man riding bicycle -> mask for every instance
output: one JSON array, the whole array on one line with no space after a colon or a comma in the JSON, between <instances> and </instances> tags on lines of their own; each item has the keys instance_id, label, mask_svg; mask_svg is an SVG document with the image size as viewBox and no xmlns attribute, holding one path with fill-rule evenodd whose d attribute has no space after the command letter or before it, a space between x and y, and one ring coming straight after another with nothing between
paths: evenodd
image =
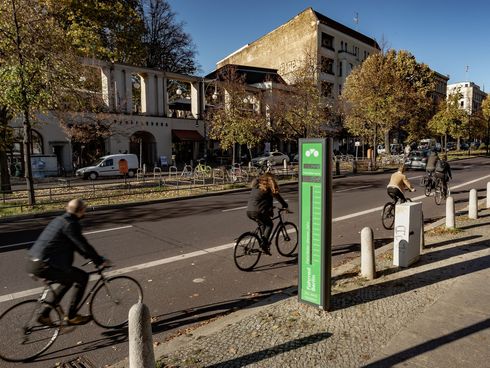
<instances>
[{"instance_id":1,"label":"man riding bicycle","mask_svg":"<svg viewBox=\"0 0 490 368\"><path fill-rule=\"evenodd\" d=\"M277 182L271 173L265 173L252 181L252 188L247 207L247 216L251 219L259 223L262 229L262 242L261 246L263 250L267 255L271 255L269 248L269 238L273 228L273 223L272 219L273 213L273 198L276 198L281 204L283 208L288 208L288 205L279 193L279 187Z\"/></svg>"},{"instance_id":2,"label":"man riding bicycle","mask_svg":"<svg viewBox=\"0 0 490 368\"><path fill-rule=\"evenodd\" d=\"M441 180L442 182L443 191L446 195L447 193L447 183L449 179L452 179L452 175L449 163L447 161L447 156L448 155L445 154L441 155L441 159L437 162L435 169L435 177Z\"/></svg>"},{"instance_id":3,"label":"man riding bicycle","mask_svg":"<svg viewBox=\"0 0 490 368\"><path fill-rule=\"evenodd\" d=\"M74 253L77 252L86 258L91 259L98 267L106 267L111 263L99 255L82 234L80 220L85 216L86 204L80 199L72 199L66 207L66 213L52 220L44 230L29 251L29 259L27 269L30 274L60 284L53 294L46 301L56 306L73 284L75 288L68 312L68 323L74 325L84 324L91 320L91 316L85 316L77 314L78 306L83 297L89 278L88 273L78 268L72 266L74 259ZM45 308L39 315L38 322L49 326L52 322L49 316L50 308Z\"/></svg>"},{"instance_id":4,"label":"man riding bicycle","mask_svg":"<svg viewBox=\"0 0 490 368\"><path fill-rule=\"evenodd\" d=\"M401 165L398 170L398 171L391 175L390 181L387 187L387 193L396 203L399 199L401 203L405 203L406 199L403 193L403 191L407 189L414 193L415 190L409 181L404 173L405 171L405 166Z\"/></svg>"}]
</instances>

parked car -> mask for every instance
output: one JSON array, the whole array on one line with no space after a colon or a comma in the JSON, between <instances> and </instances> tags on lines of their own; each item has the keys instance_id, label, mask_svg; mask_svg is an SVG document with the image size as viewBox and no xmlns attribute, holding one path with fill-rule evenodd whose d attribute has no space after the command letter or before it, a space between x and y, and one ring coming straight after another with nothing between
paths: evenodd
<instances>
[{"instance_id":1,"label":"parked car","mask_svg":"<svg viewBox=\"0 0 490 368\"><path fill-rule=\"evenodd\" d=\"M405 165L407 168L414 169L420 169L424 170L426 169L427 161L429 154L430 150L414 150L416 151L411 151L407 158L405 160Z\"/></svg>"},{"instance_id":2,"label":"parked car","mask_svg":"<svg viewBox=\"0 0 490 368\"><path fill-rule=\"evenodd\" d=\"M378 146L377 144L377 153L378 155L383 154L386 152L385 146L383 144L379 144Z\"/></svg>"},{"instance_id":3,"label":"parked car","mask_svg":"<svg viewBox=\"0 0 490 368\"><path fill-rule=\"evenodd\" d=\"M456 150L456 142L447 142L447 147L445 148L449 151L452 150Z\"/></svg>"},{"instance_id":4,"label":"parked car","mask_svg":"<svg viewBox=\"0 0 490 368\"><path fill-rule=\"evenodd\" d=\"M128 169L128 176L132 177L136 174L138 167L138 157L134 154L115 154L101 157L92 165L87 167L82 168L76 171L76 176L82 176L83 179L88 179L95 180L98 176L102 176L106 177L111 176L117 176L121 175L119 169L119 162L123 159L127 161Z\"/></svg>"},{"instance_id":5,"label":"parked car","mask_svg":"<svg viewBox=\"0 0 490 368\"><path fill-rule=\"evenodd\" d=\"M259 156L252 159L252 164L254 165L258 165L260 166L266 164L268 160L272 165L284 164L283 163L285 160L288 164L290 161L289 157L286 154L276 151Z\"/></svg>"}]
</instances>

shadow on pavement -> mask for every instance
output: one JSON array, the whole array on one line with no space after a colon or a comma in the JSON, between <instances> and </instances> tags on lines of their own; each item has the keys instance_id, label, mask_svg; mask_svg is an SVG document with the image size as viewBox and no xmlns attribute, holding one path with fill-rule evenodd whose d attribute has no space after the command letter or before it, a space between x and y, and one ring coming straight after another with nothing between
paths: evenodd
<instances>
[{"instance_id":1,"label":"shadow on pavement","mask_svg":"<svg viewBox=\"0 0 490 368\"><path fill-rule=\"evenodd\" d=\"M463 230L468 229L476 228L484 226L488 226L490 223L490 222L487 222L483 223L479 223L463 226L458 227L458 228Z\"/></svg>"},{"instance_id":2,"label":"shadow on pavement","mask_svg":"<svg viewBox=\"0 0 490 368\"><path fill-rule=\"evenodd\" d=\"M439 247L451 244L458 243L464 241L472 240L483 237L481 236L483 235L472 235L464 237L455 239L450 239L430 245L431 246L426 246L426 249L438 248Z\"/></svg>"},{"instance_id":3,"label":"shadow on pavement","mask_svg":"<svg viewBox=\"0 0 490 368\"><path fill-rule=\"evenodd\" d=\"M338 310L380 299L419 289L419 288L482 270L488 268L490 264L490 255L485 256L421 272L411 275L369 286L336 294L333 300L332 310ZM475 243L483 246L488 247L487 242ZM441 251L441 258L444 253L449 253L446 251Z\"/></svg>"},{"instance_id":4,"label":"shadow on pavement","mask_svg":"<svg viewBox=\"0 0 490 368\"><path fill-rule=\"evenodd\" d=\"M446 335L430 340L382 359L376 361L367 365L363 366L363 368L386 368L398 365L409 359L435 349L445 344L451 343L457 340L486 329L490 327L490 318L474 324Z\"/></svg>"},{"instance_id":5,"label":"shadow on pavement","mask_svg":"<svg viewBox=\"0 0 490 368\"><path fill-rule=\"evenodd\" d=\"M305 346L317 343L328 338L333 335L330 333L320 333L293 340L275 346L242 356L226 361L207 366L207 368L243 367L275 356L281 354L304 347Z\"/></svg>"}]
</instances>

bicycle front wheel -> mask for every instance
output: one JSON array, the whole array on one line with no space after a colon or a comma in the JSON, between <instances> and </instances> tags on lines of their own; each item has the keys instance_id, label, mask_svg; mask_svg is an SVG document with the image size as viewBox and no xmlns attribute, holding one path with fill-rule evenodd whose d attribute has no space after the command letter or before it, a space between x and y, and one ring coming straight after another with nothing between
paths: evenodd
<instances>
[{"instance_id":1,"label":"bicycle front wheel","mask_svg":"<svg viewBox=\"0 0 490 368\"><path fill-rule=\"evenodd\" d=\"M382 214L382 223L384 228L388 230L389 230L393 229L395 218L395 206L393 203L389 202L390 203L386 203L383 209Z\"/></svg>"},{"instance_id":2,"label":"bicycle front wheel","mask_svg":"<svg viewBox=\"0 0 490 368\"><path fill-rule=\"evenodd\" d=\"M284 222L284 224L280 227L278 232L276 236L276 246L279 253L283 256L291 256L295 251L297 247L298 243L298 232L297 228L295 224L290 222Z\"/></svg>"},{"instance_id":3,"label":"bicycle front wheel","mask_svg":"<svg viewBox=\"0 0 490 368\"><path fill-rule=\"evenodd\" d=\"M29 361L37 357L49 348L56 339L61 328L62 319L59 311L47 303L32 299L21 302L11 307L0 316L0 327L3 337L0 341L0 358L6 361L15 362ZM37 321L41 311L47 307L51 309L50 316L52 324L48 325L43 325Z\"/></svg>"},{"instance_id":4,"label":"bicycle front wheel","mask_svg":"<svg viewBox=\"0 0 490 368\"><path fill-rule=\"evenodd\" d=\"M105 328L117 328L121 327L127 323L130 308L143 300L143 293L140 284L133 278L126 276L116 276L107 279L97 288L90 302L90 309L94 322L98 325Z\"/></svg>"},{"instance_id":5,"label":"bicycle front wheel","mask_svg":"<svg viewBox=\"0 0 490 368\"><path fill-rule=\"evenodd\" d=\"M241 235L238 239L235 246L234 251L234 260L235 264L240 270L245 271L250 271L258 262L261 256L262 252L260 246L260 239L255 233L248 232Z\"/></svg>"}]
</instances>

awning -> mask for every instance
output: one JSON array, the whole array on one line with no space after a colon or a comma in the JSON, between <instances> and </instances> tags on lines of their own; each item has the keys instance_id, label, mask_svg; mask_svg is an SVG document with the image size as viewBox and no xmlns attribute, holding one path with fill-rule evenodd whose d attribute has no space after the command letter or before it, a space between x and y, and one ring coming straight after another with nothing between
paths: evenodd
<instances>
[{"instance_id":1,"label":"awning","mask_svg":"<svg viewBox=\"0 0 490 368\"><path fill-rule=\"evenodd\" d=\"M198 131L194 130L172 130L172 135L181 141L200 141L204 139L203 137Z\"/></svg>"}]
</instances>

